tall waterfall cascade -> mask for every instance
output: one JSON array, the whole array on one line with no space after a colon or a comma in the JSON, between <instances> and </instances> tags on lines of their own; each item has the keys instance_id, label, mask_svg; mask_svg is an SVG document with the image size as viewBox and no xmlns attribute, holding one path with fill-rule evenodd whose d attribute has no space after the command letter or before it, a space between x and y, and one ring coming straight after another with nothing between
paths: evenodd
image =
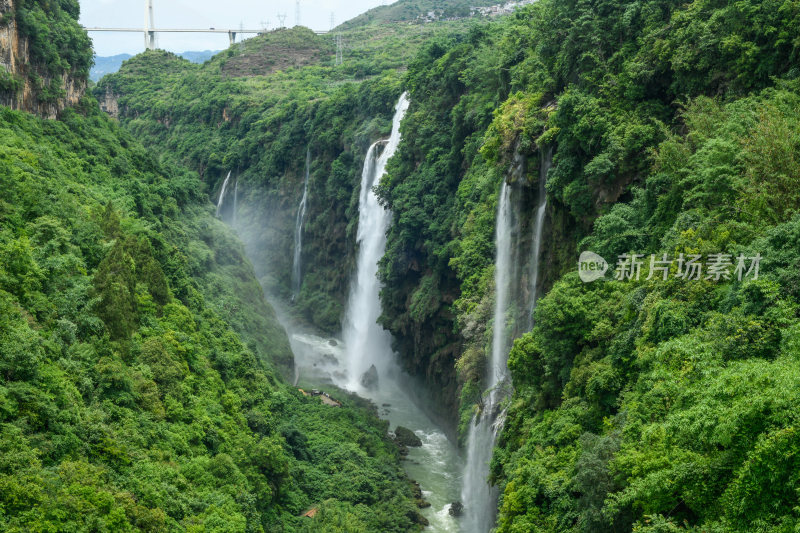
<instances>
[{"instance_id":1,"label":"tall waterfall cascade","mask_svg":"<svg viewBox=\"0 0 800 533\"><path fill-rule=\"evenodd\" d=\"M307 148L305 164L304 185L303 192L298 209L296 219L294 239L294 251L292 273L292 283L293 297L295 298L299 295L302 278L302 242L303 226L306 212L310 170L310 148Z\"/></svg>"},{"instance_id":2,"label":"tall waterfall cascade","mask_svg":"<svg viewBox=\"0 0 800 533\"><path fill-rule=\"evenodd\" d=\"M362 173L359 206L357 271L351 281L351 288L343 328L343 339L347 349L346 363L349 389L359 389L365 375L374 365L377 376L385 375L393 361L390 334L377 323L381 310L379 297L380 285L377 275L379 259L385 254L386 234L391 222L391 213L380 204L372 187L378 184L385 173L386 164L395 152L400 142L400 124L409 106L408 95L404 93L396 105L391 134L388 140L378 141L371 145L367 152ZM378 156L378 150L382 146L383 150Z\"/></svg>"},{"instance_id":3,"label":"tall waterfall cascade","mask_svg":"<svg viewBox=\"0 0 800 533\"><path fill-rule=\"evenodd\" d=\"M224 204L225 196L231 175L231 171L229 171L223 183L218 200L216 208L216 216L219 217L221 213L222 208Z\"/></svg>"},{"instance_id":4,"label":"tall waterfall cascade","mask_svg":"<svg viewBox=\"0 0 800 533\"><path fill-rule=\"evenodd\" d=\"M385 167L400 143L400 124L409 106L408 98L404 93L397 102L390 137L370 146L364 161L359 199L356 264L350 275L350 289L343 320L341 338L330 337L302 320L296 320L282 298L270 298L281 323L289 335L295 363L295 384L306 389L317 388L338 396L330 387L345 389L371 401L376 407L378 416L387 421L391 430L401 426L414 432L423 445L410 448L403 467L410 478L416 480L429 507L421 508L420 513L431 523L426 530L435 533L457 533L461 531L459 518L450 513L452 503L460 499L461 476L464 470L462 453L432 412L424 382L403 372L392 346L391 335L377 323L381 310L379 295L378 262L385 252L387 233L393 216L380 205L373 189L384 177ZM299 265L299 277L294 267L289 274L302 281L304 266L308 267L309 240L306 231L313 211L314 185L310 183L311 157L307 150L305 179L303 194L293 206L298 209L295 221L295 265ZM263 242L265 233L283 231L285 226L268 227L273 222L268 216L254 219L254 210L249 208L247 195L243 194L238 230L247 244L246 249L251 260L259 268L266 264ZM235 183L229 181L220 190L219 212L227 221ZM377 381L364 381L363 376L377 376Z\"/></svg>"},{"instance_id":5,"label":"tall waterfall cascade","mask_svg":"<svg viewBox=\"0 0 800 533\"><path fill-rule=\"evenodd\" d=\"M488 533L495 525L498 494L497 489L488 483L489 469L495 443L504 420L504 412L500 412L503 401L507 398L510 387L507 361L512 339L512 327L508 319L513 302L512 288L515 284L515 237L519 229L519 220L515 214L512 199L512 187L504 180L500 191L496 218L495 237L496 250L494 280L495 284L495 300L491 349L486 375L486 388L481 410L473 418L467 438L467 455L461 493L464 510L462 529L465 533ZM552 159L552 149L548 148L541 161L538 200L532 223L531 252L529 269L531 286L529 317L533 313L538 295L540 265L539 261L542 248L542 238L547 204L545 183Z\"/></svg>"},{"instance_id":6,"label":"tall waterfall cascade","mask_svg":"<svg viewBox=\"0 0 800 533\"><path fill-rule=\"evenodd\" d=\"M511 198L511 187L503 180L499 198L495 232L496 252L494 280L495 284L495 299L492 342L492 347L487 370L487 392L481 412L475 415L469 429L467 444L467 456L462 484L462 501L464 505L463 531L470 533L488 533L495 521L497 492L488 482L489 465L498 429L496 410L504 398L500 389L508 374L507 364L508 340L506 318L509 300L512 266L511 261L514 225Z\"/></svg>"}]
</instances>

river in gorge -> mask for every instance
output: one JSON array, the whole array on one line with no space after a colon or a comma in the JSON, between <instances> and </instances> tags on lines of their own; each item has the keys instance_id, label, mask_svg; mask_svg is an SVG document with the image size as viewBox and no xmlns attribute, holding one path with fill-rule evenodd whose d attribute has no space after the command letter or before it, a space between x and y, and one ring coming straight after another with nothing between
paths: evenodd
<instances>
[{"instance_id":1,"label":"river in gorge","mask_svg":"<svg viewBox=\"0 0 800 533\"><path fill-rule=\"evenodd\" d=\"M460 499L461 474L463 470L463 461L456 446L412 398L408 391L414 388L411 380L400 373L381 379L379 386L370 390L359 386L354 389L346 387L346 374L343 362L347 353L346 348L340 339L325 338L309 333L294 332L289 335L295 358L297 386L308 388L318 388L323 391L330 385L341 386L369 399L377 406L381 418L389 421L392 431L399 425L413 430L423 443L422 447L410 447L408 455L402 463L409 476L420 484L424 496L431 506L422 510L422 514L430 521L430 527L425 531L444 532L460 532L459 520L449 515L450 504Z\"/></svg>"},{"instance_id":2,"label":"river in gorge","mask_svg":"<svg viewBox=\"0 0 800 533\"><path fill-rule=\"evenodd\" d=\"M385 254L386 234L393 216L380 204L373 189L385 174L385 167L401 142L400 125L409 105L407 94L402 94L396 105L390 138L375 141L368 149L364 159L359 193L358 248L356 268L351 275L349 296L345 308L340 338L331 338L292 321L285 302L278 298L268 297L289 337L295 360L295 385L304 389L319 389L336 396L336 388L349 391L372 401L378 409L379 416L388 421L390 432L401 426L411 430L421 439L422 447L408 447L408 454L402 462L409 477L417 482L429 507L420 510L430 524L426 531L439 532L458 532L464 530L463 517L450 516L451 503L460 501L464 461L456 444L430 416L424 384L400 370L397 354L393 351L391 335L377 323L381 308L379 294L381 286L377 274L379 259ZM306 204L310 189L310 152L306 150L303 193L299 204L294 237L295 252L292 263L292 292L296 297L302 282L303 271L301 247ZM223 185L218 204L218 213L223 213L225 194L228 177ZM245 242L252 244L245 231L239 233Z\"/></svg>"},{"instance_id":3,"label":"river in gorge","mask_svg":"<svg viewBox=\"0 0 800 533\"><path fill-rule=\"evenodd\" d=\"M291 332L291 343L295 354L296 382L322 388L327 382L369 399L378 407L380 416L389 421L391 431L399 425L412 430L422 441L422 447L410 447L404 465L409 476L418 482L425 498L431 505L422 512L431 524L430 531L459 531L459 522L449 514L450 504L459 499L462 465L458 449L426 414L418 391L423 390L400 370L396 355L392 349L390 334L377 323L381 308L379 296L378 262L385 252L386 233L391 223L391 213L381 205L373 189L385 174L386 166L401 142L400 125L410 103L405 92L396 103L390 138L374 142L367 151L363 165L359 199L358 245L357 266L350 283L350 291L342 325L342 339L326 339L307 333Z\"/></svg>"}]
</instances>

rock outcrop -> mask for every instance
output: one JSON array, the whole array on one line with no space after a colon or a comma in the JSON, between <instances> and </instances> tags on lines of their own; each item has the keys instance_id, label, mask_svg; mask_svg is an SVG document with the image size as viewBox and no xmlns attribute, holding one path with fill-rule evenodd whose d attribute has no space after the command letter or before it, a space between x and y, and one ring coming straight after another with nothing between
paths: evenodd
<instances>
[{"instance_id":1,"label":"rock outcrop","mask_svg":"<svg viewBox=\"0 0 800 533\"><path fill-rule=\"evenodd\" d=\"M84 95L87 88L87 79L85 75L78 75L66 69L59 74L53 74L47 65L37 65L32 62L31 41L20 29L15 8L15 0L0 0L0 104L14 109L26 111L47 118L56 118L63 109L76 105Z\"/></svg>"},{"instance_id":2,"label":"rock outcrop","mask_svg":"<svg viewBox=\"0 0 800 533\"><path fill-rule=\"evenodd\" d=\"M105 112L114 118L119 119L119 110L118 95L114 94L110 87L108 85L102 98L98 98L98 102L101 110Z\"/></svg>"},{"instance_id":3,"label":"rock outcrop","mask_svg":"<svg viewBox=\"0 0 800 533\"><path fill-rule=\"evenodd\" d=\"M395 434L395 440L400 444L409 447L417 447L422 446L422 442L420 438L411 430L402 426L397 426L394 432Z\"/></svg>"},{"instance_id":4,"label":"rock outcrop","mask_svg":"<svg viewBox=\"0 0 800 533\"><path fill-rule=\"evenodd\" d=\"M367 389L373 390L377 388L379 378L377 369L375 365L371 365L369 369L361 375L360 381L361 385Z\"/></svg>"}]
</instances>

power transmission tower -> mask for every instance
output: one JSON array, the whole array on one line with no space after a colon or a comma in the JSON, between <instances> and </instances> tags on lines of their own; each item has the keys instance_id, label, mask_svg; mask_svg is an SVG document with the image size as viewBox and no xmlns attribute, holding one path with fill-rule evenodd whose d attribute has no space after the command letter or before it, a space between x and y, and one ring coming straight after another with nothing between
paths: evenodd
<instances>
[{"instance_id":1,"label":"power transmission tower","mask_svg":"<svg viewBox=\"0 0 800 533\"><path fill-rule=\"evenodd\" d=\"M279 13L278 12L277 17L279 21L279 28L284 28L285 26L285 22L287 15L284 13Z\"/></svg>"},{"instance_id":2,"label":"power transmission tower","mask_svg":"<svg viewBox=\"0 0 800 533\"><path fill-rule=\"evenodd\" d=\"M330 19L330 31L332 31L333 30L335 25L334 20L335 22L334 12L331 12Z\"/></svg>"},{"instance_id":3,"label":"power transmission tower","mask_svg":"<svg viewBox=\"0 0 800 533\"><path fill-rule=\"evenodd\" d=\"M336 44L336 65L341 65L343 62L343 43L341 34L337 33L335 38Z\"/></svg>"},{"instance_id":4,"label":"power transmission tower","mask_svg":"<svg viewBox=\"0 0 800 533\"><path fill-rule=\"evenodd\" d=\"M295 26L300 26L301 24L300 11L300 1L296 0L295 7Z\"/></svg>"}]
</instances>

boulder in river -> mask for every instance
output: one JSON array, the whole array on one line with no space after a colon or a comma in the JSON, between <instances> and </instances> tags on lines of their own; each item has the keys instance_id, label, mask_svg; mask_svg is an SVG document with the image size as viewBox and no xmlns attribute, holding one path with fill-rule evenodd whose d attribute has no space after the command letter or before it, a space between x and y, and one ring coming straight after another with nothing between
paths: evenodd
<instances>
[{"instance_id":1,"label":"boulder in river","mask_svg":"<svg viewBox=\"0 0 800 533\"><path fill-rule=\"evenodd\" d=\"M449 515L454 517L458 517L462 515L464 507L460 501L453 501L448 511Z\"/></svg>"},{"instance_id":2,"label":"boulder in river","mask_svg":"<svg viewBox=\"0 0 800 533\"><path fill-rule=\"evenodd\" d=\"M361 376L360 382L362 386L368 389L375 389L378 384L378 373L377 369L375 365L371 365L369 369Z\"/></svg>"},{"instance_id":3,"label":"boulder in river","mask_svg":"<svg viewBox=\"0 0 800 533\"><path fill-rule=\"evenodd\" d=\"M411 480L412 489L412 493L416 504L418 508L426 508L431 506L430 502L427 502L424 498L420 485L415 480Z\"/></svg>"},{"instance_id":4,"label":"boulder in river","mask_svg":"<svg viewBox=\"0 0 800 533\"><path fill-rule=\"evenodd\" d=\"M402 426L398 426L395 430L395 438L398 443L405 446L412 447L418 447L422 446L422 442L420 438L411 430Z\"/></svg>"}]
</instances>

